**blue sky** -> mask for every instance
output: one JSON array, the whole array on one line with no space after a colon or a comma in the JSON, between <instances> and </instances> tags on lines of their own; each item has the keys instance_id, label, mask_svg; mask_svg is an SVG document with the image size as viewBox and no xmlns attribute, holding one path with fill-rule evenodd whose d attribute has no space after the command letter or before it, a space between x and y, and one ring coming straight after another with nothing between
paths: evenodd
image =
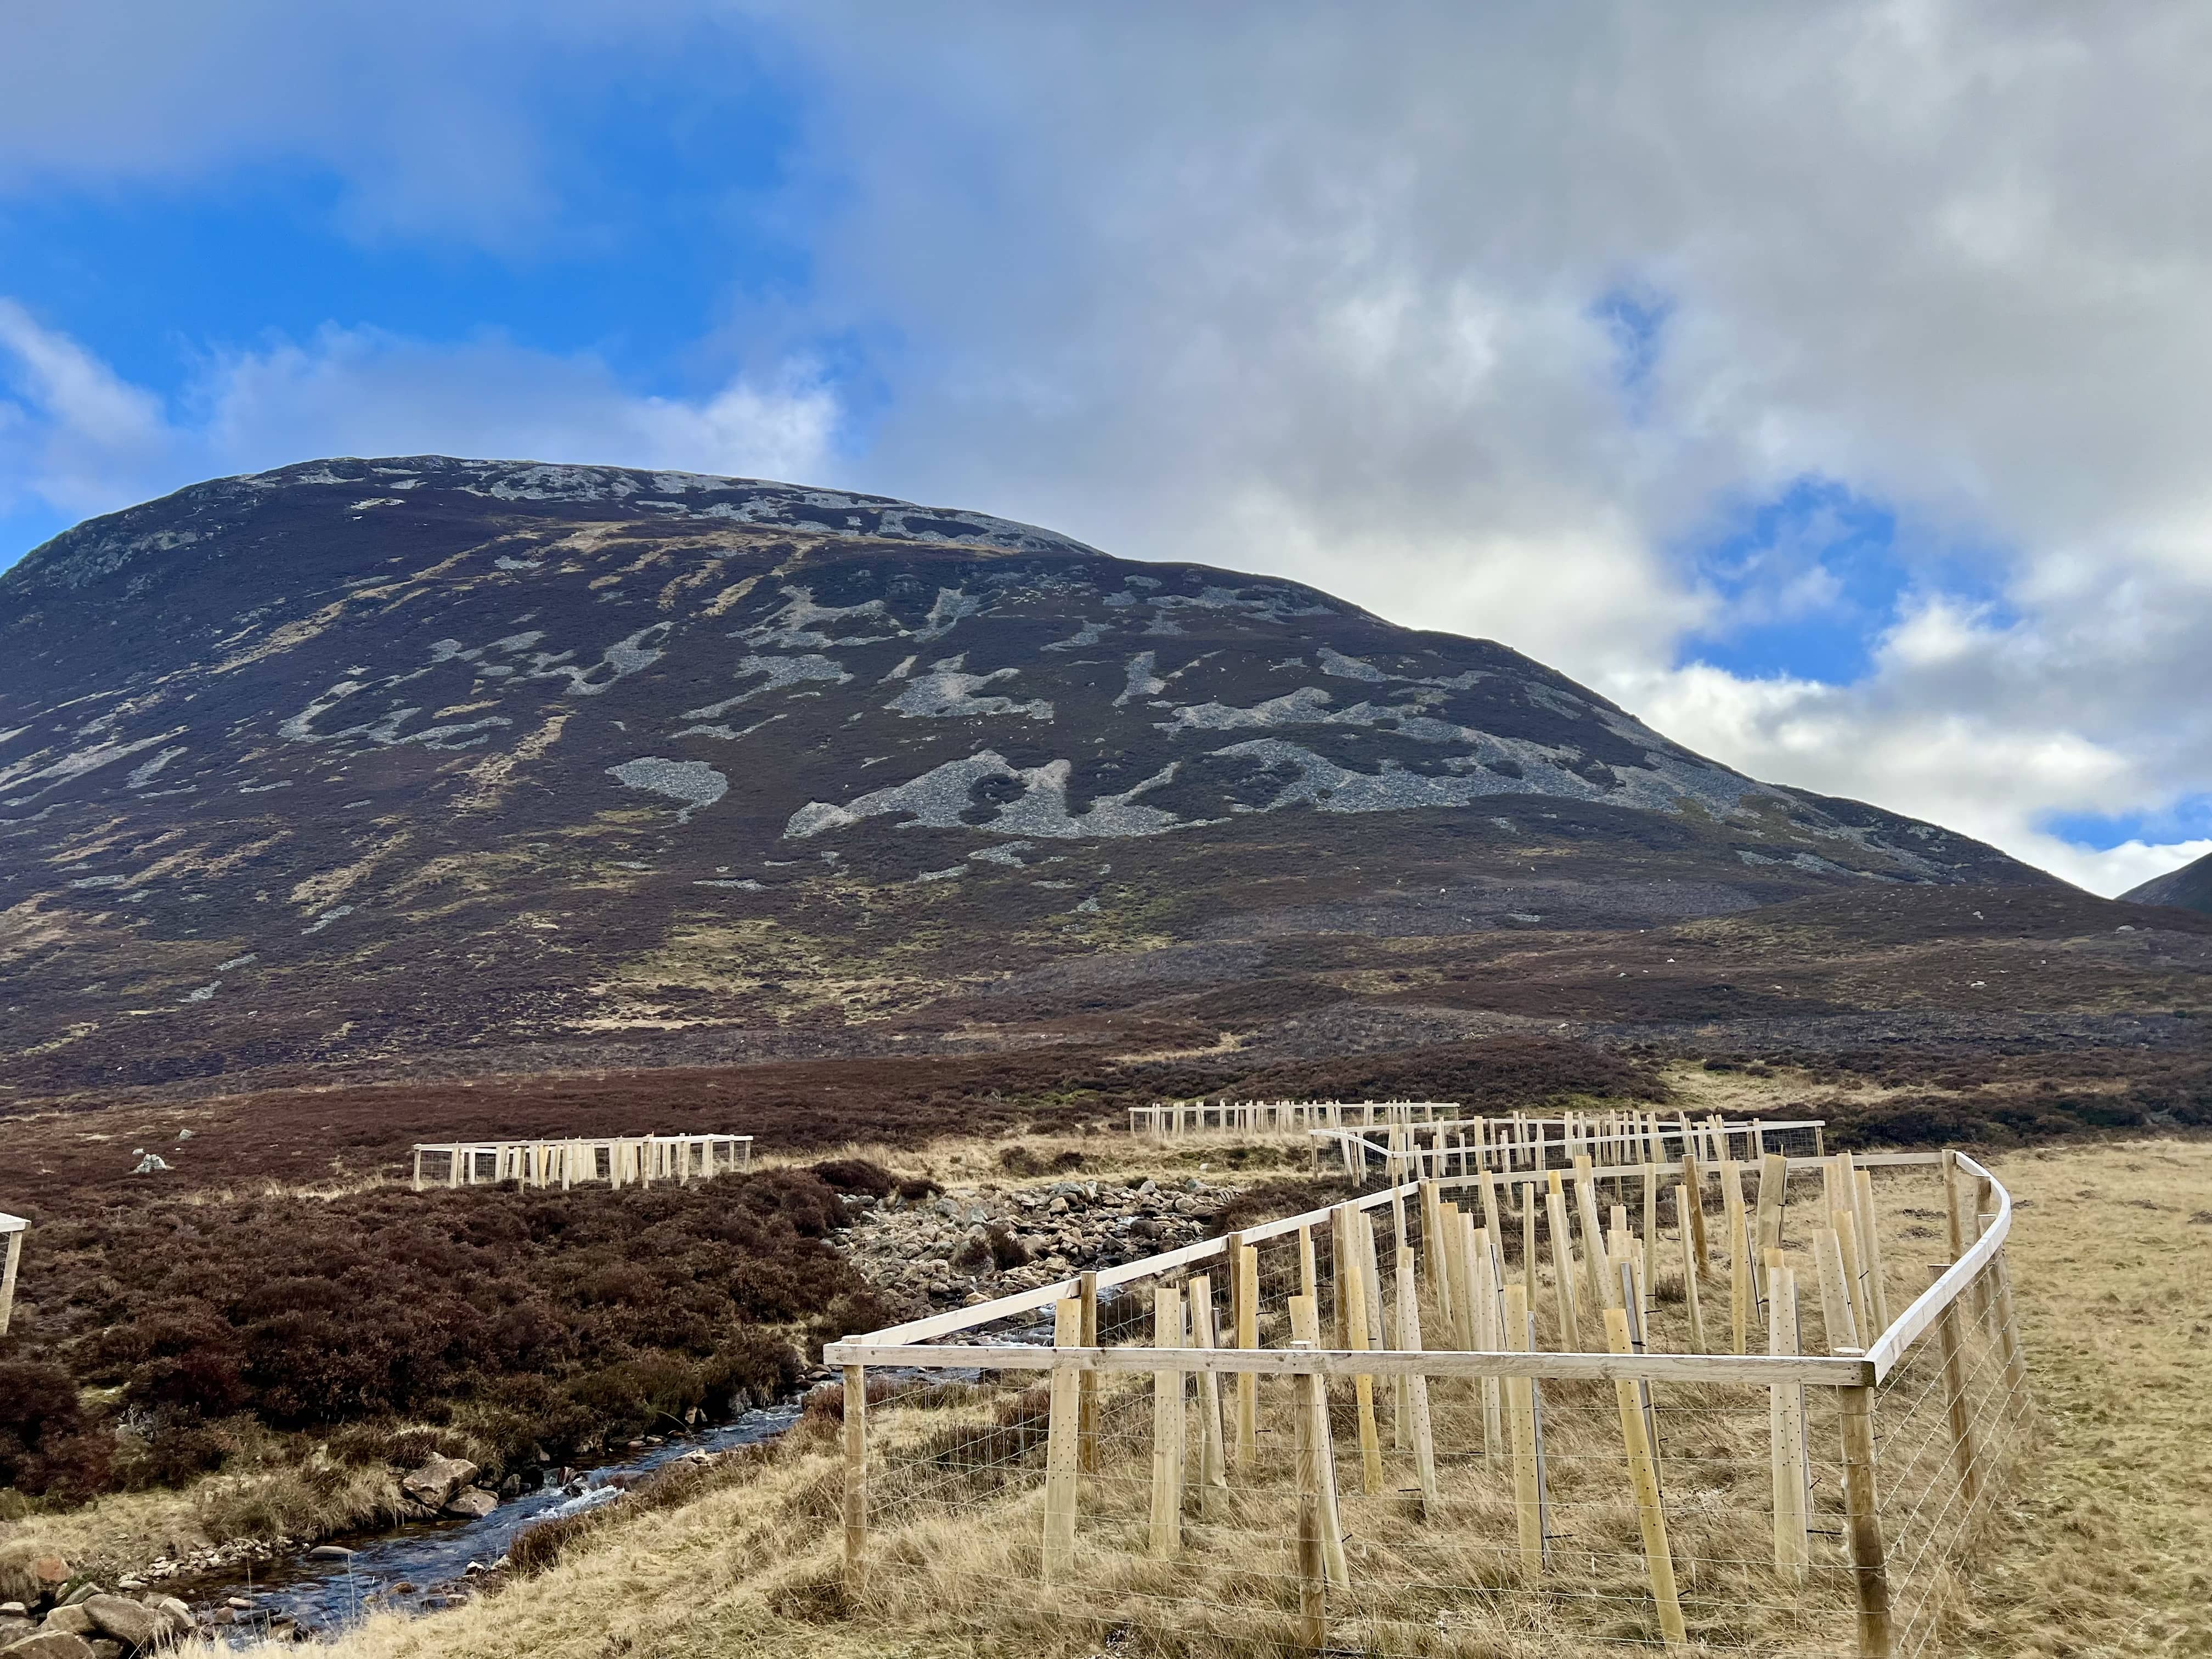
<instances>
[{"instance_id":1,"label":"blue sky","mask_svg":"<svg viewBox=\"0 0 2212 1659\"><path fill-rule=\"evenodd\" d=\"M449 450L792 477L1005 512L1139 556L1194 558L1312 580L1398 619L1503 639L1598 686L1674 736L1755 774L1934 817L2107 891L2212 849L2211 500L2194 441L2212 419L2208 234L2133 158L2212 159L2198 77L2212 54L2188 7L2154 0L2079 53L2062 17L2000 18L1942 3L1914 30L1873 0L1816 0L1782 18L1714 0L1651 27L1632 10L1388 4L1354 19L1319 5L994 7L574 0L470 8L214 0L187 11L123 1L27 16L0 70L0 566L75 520L210 476L329 453Z\"/></svg>"}]
</instances>

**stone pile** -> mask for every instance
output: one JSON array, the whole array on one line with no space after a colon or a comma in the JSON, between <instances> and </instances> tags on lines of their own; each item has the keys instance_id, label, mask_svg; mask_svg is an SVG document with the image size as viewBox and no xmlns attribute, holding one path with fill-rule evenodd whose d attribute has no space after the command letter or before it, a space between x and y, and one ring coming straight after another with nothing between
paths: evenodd
<instances>
[{"instance_id":1,"label":"stone pile","mask_svg":"<svg viewBox=\"0 0 2212 1659\"><path fill-rule=\"evenodd\" d=\"M1202 1240L1216 1231L1217 1218L1237 1193L1188 1177L1170 1183L1083 1180L1020 1186L957 1188L915 1204L860 1198L846 1200L856 1211L846 1243L856 1263L883 1291L941 1306L977 1302L1048 1283L1078 1271L1109 1267Z\"/></svg>"}]
</instances>

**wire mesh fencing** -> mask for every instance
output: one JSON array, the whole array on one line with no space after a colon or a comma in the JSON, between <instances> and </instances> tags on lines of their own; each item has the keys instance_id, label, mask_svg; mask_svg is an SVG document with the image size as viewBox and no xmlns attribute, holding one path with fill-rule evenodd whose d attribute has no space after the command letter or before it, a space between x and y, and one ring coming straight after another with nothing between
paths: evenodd
<instances>
[{"instance_id":1,"label":"wire mesh fencing","mask_svg":"<svg viewBox=\"0 0 2212 1659\"><path fill-rule=\"evenodd\" d=\"M1762 1159L1752 1194L1735 1160L1693 1167L1653 1206L1641 1202L1650 1164L1428 1178L1123 1267L832 1346L847 1376L846 1589L854 1612L890 1627L957 1634L995 1650L1259 1656L1328 1651L1456 1659L1671 1646L1777 1656L1931 1652L1965 1591L1964 1565L2016 1461L2030 1409L2000 1255L2009 1204L1980 1168L1953 1155L1891 1160L1879 1189L1860 1163L1775 1154ZM1948 1213L1944 1276L1922 1294L1909 1246Z\"/></svg>"}]
</instances>

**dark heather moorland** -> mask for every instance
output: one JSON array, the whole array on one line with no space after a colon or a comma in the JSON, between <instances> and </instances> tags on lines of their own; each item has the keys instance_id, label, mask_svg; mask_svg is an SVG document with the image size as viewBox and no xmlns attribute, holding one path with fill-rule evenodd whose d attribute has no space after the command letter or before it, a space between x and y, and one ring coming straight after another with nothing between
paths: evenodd
<instances>
[{"instance_id":1,"label":"dark heather moorland","mask_svg":"<svg viewBox=\"0 0 2212 1659\"><path fill-rule=\"evenodd\" d=\"M887 1206L936 1144L998 1142L1006 1178L1042 1176L1021 1137L1111 1137L1128 1105L1187 1095L1435 1097L1489 1112L1589 1100L1675 1104L1742 1080L1777 1109L1827 1118L1833 1146L1988 1142L2212 1123L2212 915L2094 898L1938 826L1748 779L1677 746L1593 692L1497 643L1398 628L1309 587L1212 568L1125 562L1029 526L861 496L684 475L412 458L320 462L206 485L76 528L0 577L0 1209L31 1219L15 1322L0 1357L0 1516L278 1458L337 1488L439 1448L513 1470L788 1389L830 1337L896 1316L912 1291L870 1282L848 1241L864 1200ZM406 1191L412 1142L656 1130L745 1132L779 1168L652 1194Z\"/></svg>"}]
</instances>

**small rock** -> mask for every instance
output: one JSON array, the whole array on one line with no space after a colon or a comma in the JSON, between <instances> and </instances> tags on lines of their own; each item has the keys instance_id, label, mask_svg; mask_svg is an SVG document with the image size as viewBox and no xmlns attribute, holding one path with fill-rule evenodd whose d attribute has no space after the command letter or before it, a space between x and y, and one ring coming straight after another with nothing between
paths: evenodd
<instances>
[{"instance_id":1,"label":"small rock","mask_svg":"<svg viewBox=\"0 0 2212 1659\"><path fill-rule=\"evenodd\" d=\"M94 1633L96 1628L89 1614L80 1606L67 1606L56 1608L47 1613L41 1627L44 1631L85 1636Z\"/></svg>"},{"instance_id":2,"label":"small rock","mask_svg":"<svg viewBox=\"0 0 2212 1659\"><path fill-rule=\"evenodd\" d=\"M305 1559L311 1561L334 1562L349 1560L356 1552L342 1547L325 1544L314 1547L307 1552Z\"/></svg>"},{"instance_id":3,"label":"small rock","mask_svg":"<svg viewBox=\"0 0 2212 1659\"><path fill-rule=\"evenodd\" d=\"M36 1633L12 1643L3 1650L9 1659L96 1659L94 1645L75 1633L51 1630L42 1630Z\"/></svg>"},{"instance_id":4,"label":"small rock","mask_svg":"<svg viewBox=\"0 0 2212 1659\"><path fill-rule=\"evenodd\" d=\"M232 1609L240 1611L252 1611L256 1605L250 1598L241 1596L233 1596L227 1599L227 1606Z\"/></svg>"},{"instance_id":5,"label":"small rock","mask_svg":"<svg viewBox=\"0 0 2212 1659\"><path fill-rule=\"evenodd\" d=\"M473 1520L481 1519L493 1512L500 1504L496 1493L472 1486L458 1493L442 1507L441 1513L448 1516Z\"/></svg>"},{"instance_id":6,"label":"small rock","mask_svg":"<svg viewBox=\"0 0 2212 1659\"><path fill-rule=\"evenodd\" d=\"M0 1603L0 1617L11 1617L21 1618L27 1616L27 1608L22 1601L13 1600Z\"/></svg>"},{"instance_id":7,"label":"small rock","mask_svg":"<svg viewBox=\"0 0 2212 1659\"><path fill-rule=\"evenodd\" d=\"M100 1632L133 1650L149 1648L168 1633L168 1622L163 1613L119 1596L103 1594L90 1597L81 1606Z\"/></svg>"}]
</instances>

